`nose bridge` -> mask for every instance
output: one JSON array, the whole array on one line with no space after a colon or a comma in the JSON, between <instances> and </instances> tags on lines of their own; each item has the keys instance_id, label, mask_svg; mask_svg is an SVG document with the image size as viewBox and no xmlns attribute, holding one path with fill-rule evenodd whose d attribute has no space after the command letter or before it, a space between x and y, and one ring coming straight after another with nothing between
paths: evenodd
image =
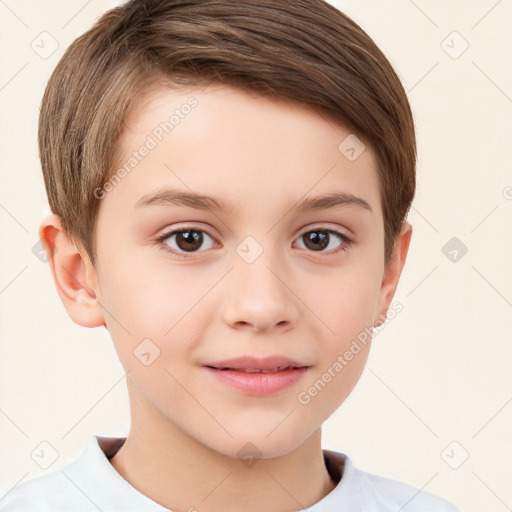
<instances>
[{"instance_id":1,"label":"nose bridge","mask_svg":"<svg viewBox=\"0 0 512 512\"><path fill-rule=\"evenodd\" d=\"M282 259L275 250L264 249L254 260L245 256L256 250L255 246L250 247L253 242L249 240L246 245L240 244L237 251L235 267L231 273L224 305L224 317L226 322L233 326L249 326L257 330L265 330L280 325L292 325L298 317L297 305L291 292L285 284L287 280L283 273Z\"/></svg>"}]
</instances>

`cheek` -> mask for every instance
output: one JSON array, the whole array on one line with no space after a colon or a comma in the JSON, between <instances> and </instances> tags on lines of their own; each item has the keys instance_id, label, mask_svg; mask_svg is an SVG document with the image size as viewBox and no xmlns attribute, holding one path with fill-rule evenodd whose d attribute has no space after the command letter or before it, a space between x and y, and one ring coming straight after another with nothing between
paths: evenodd
<instances>
[{"instance_id":1,"label":"cheek","mask_svg":"<svg viewBox=\"0 0 512 512\"><path fill-rule=\"evenodd\" d=\"M331 334L331 338L336 339L335 346L341 349L340 345L352 338L367 327L373 326L374 316L377 310L380 282L377 273L363 266L359 268L353 266L349 268L340 268L338 272L332 272L327 276L321 279L315 279L315 287L304 288L304 296L309 297L305 301L316 316L325 324L326 332Z\"/></svg>"},{"instance_id":2,"label":"cheek","mask_svg":"<svg viewBox=\"0 0 512 512\"><path fill-rule=\"evenodd\" d=\"M195 275L183 267L171 269L138 264L132 260L111 269L103 283L101 300L105 313L107 326L123 365L128 369L134 364L133 353L144 340L150 340L160 351L160 359L162 363L169 358L168 353L172 344L172 353L177 354L183 350L191 348L198 337L194 334L199 332L207 316L205 308L209 301L202 299L212 287L212 283ZM147 346L151 348L151 343L146 342Z\"/></svg>"},{"instance_id":3,"label":"cheek","mask_svg":"<svg viewBox=\"0 0 512 512\"><path fill-rule=\"evenodd\" d=\"M310 291L308 300L311 308L323 322L318 324L316 339L319 347L318 353L319 357L315 379L307 385L312 387L304 389L306 402L310 398L324 417L329 416L350 393L360 377L366 362L371 343L372 329L377 308L380 283L377 272L372 272L364 265L341 269L338 274L332 273L328 279L321 280L323 293L318 289L314 294ZM324 387L329 389L323 393Z\"/></svg>"}]
</instances>

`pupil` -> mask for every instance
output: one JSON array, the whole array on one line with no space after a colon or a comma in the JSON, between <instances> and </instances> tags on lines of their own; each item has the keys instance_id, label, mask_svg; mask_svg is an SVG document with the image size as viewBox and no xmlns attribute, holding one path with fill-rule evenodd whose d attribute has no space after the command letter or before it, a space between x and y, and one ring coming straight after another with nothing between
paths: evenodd
<instances>
[{"instance_id":1,"label":"pupil","mask_svg":"<svg viewBox=\"0 0 512 512\"><path fill-rule=\"evenodd\" d=\"M176 242L181 250L188 251L192 251L199 248L202 245L203 237L202 233L194 230L189 230L178 233L176 237Z\"/></svg>"},{"instance_id":2,"label":"pupil","mask_svg":"<svg viewBox=\"0 0 512 512\"><path fill-rule=\"evenodd\" d=\"M328 246L328 233L323 232L319 231L314 231L305 235L306 237L306 241L305 245L309 248L315 250L319 249L323 249Z\"/></svg>"}]
</instances>

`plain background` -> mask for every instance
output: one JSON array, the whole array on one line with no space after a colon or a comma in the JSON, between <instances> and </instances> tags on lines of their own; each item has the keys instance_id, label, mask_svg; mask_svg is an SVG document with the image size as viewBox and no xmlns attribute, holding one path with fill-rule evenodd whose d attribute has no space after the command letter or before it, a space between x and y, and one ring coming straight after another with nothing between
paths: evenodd
<instances>
[{"instance_id":1,"label":"plain background","mask_svg":"<svg viewBox=\"0 0 512 512\"><path fill-rule=\"evenodd\" d=\"M391 61L405 85L414 112L418 139L418 190L409 219L414 229L410 252L396 297L405 309L376 336L365 372L351 396L324 425L324 447L348 453L359 468L403 481L445 497L467 512L501 512L512 508L512 369L512 273L512 151L512 69L508 63L512 39L512 1L420 0L346 0L332 3L350 16L369 33ZM102 0L58 1L0 0L0 53L1 171L0 218L2 232L0 278L1 339L0 375L0 490L58 468L76 457L90 434L124 436L129 431L129 409L124 374L105 329L84 329L71 321L58 297L48 266L32 252L37 245L39 221L49 212L37 151L37 116L46 81L67 46L102 13L119 2ZM37 453L46 453L43 465L50 463L54 449L56 460L45 470L38 462ZM59 46L50 56L41 53L52 51L52 44Z\"/></svg>"}]
</instances>

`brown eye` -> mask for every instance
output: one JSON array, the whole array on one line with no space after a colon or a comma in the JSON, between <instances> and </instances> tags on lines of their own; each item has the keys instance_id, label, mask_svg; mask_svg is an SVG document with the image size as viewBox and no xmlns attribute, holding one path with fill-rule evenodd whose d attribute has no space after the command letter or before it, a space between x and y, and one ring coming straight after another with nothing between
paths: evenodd
<instances>
[{"instance_id":1,"label":"brown eye","mask_svg":"<svg viewBox=\"0 0 512 512\"><path fill-rule=\"evenodd\" d=\"M305 248L317 252L329 252L332 250L342 250L351 243L347 237L340 233L332 230L322 230L318 229L316 230L312 230L305 233L298 239L302 241Z\"/></svg>"},{"instance_id":2,"label":"brown eye","mask_svg":"<svg viewBox=\"0 0 512 512\"><path fill-rule=\"evenodd\" d=\"M305 242L306 247L312 250L322 250L329 245L329 234L325 232L317 231L313 231L307 233L302 236Z\"/></svg>"},{"instance_id":3,"label":"brown eye","mask_svg":"<svg viewBox=\"0 0 512 512\"><path fill-rule=\"evenodd\" d=\"M182 231L177 233L176 238L176 245L182 250L187 252L194 251L200 248L203 242L203 236L200 231L192 230L188 230L186 231Z\"/></svg>"},{"instance_id":4,"label":"brown eye","mask_svg":"<svg viewBox=\"0 0 512 512\"><path fill-rule=\"evenodd\" d=\"M214 244L212 237L202 230L196 229L183 229L172 231L163 235L157 239L158 242L163 244L168 251L178 255L185 256L189 253L201 252L206 249L212 248Z\"/></svg>"}]
</instances>

